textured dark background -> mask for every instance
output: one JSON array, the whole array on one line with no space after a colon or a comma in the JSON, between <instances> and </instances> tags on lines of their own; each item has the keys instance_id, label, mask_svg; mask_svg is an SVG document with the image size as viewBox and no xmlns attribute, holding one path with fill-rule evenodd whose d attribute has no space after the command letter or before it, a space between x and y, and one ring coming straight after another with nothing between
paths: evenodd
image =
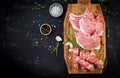
<instances>
[{"instance_id":1,"label":"textured dark background","mask_svg":"<svg viewBox=\"0 0 120 78\"><path fill-rule=\"evenodd\" d=\"M106 12L104 12L103 11L106 24L106 30L107 32L109 28L110 30L110 37L107 37L107 57L108 63L106 68L102 75L70 75L68 74L63 55L63 46L61 45L57 56L55 56L55 53L51 54L52 49L55 47L55 36L60 35L63 39L63 23L68 3L75 3L78 1L74 0L67 0L67 2L63 2L66 0L0 0L0 78L10 77L14 78L25 78L23 77L29 78L27 77L36 78L42 78L46 77L47 78L51 77L64 78L82 78L80 77L89 78L119 78L120 76L120 58L119 60L120 52L120 45L119 47L120 41L120 8L119 4L120 4L119 0L107 0L101 5L103 9L106 9L111 12L115 14L113 15ZM64 11L63 15L61 17L57 18L53 18L53 17L49 15L49 11L48 11L50 4L57 2L63 5ZM53 31L52 32L49 36L42 36L39 31L39 28L42 23L49 23L52 27ZM39 9L35 10L34 8L37 4L35 2L39 3L42 5L47 6L44 8L39 10ZM99 3L98 0L92 0L92 3Z\"/></svg>"}]
</instances>

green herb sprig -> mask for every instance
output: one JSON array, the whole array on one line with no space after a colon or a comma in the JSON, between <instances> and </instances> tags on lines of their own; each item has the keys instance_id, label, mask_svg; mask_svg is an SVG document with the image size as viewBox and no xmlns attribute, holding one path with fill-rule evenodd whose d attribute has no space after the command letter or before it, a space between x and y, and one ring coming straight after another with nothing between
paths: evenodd
<instances>
[{"instance_id":1,"label":"green herb sprig","mask_svg":"<svg viewBox=\"0 0 120 78\"><path fill-rule=\"evenodd\" d=\"M72 45L79 48L80 49L82 49L77 43L72 36L72 34L68 28L67 32L68 36L67 41L71 43L72 43Z\"/></svg>"},{"instance_id":2,"label":"green herb sprig","mask_svg":"<svg viewBox=\"0 0 120 78\"><path fill-rule=\"evenodd\" d=\"M104 63L104 67L103 72L104 72L107 66L108 63L107 56Z\"/></svg>"},{"instance_id":3,"label":"green herb sprig","mask_svg":"<svg viewBox=\"0 0 120 78\"><path fill-rule=\"evenodd\" d=\"M96 56L98 57L96 58L99 58L103 55L104 51L104 47L101 45L100 49Z\"/></svg>"},{"instance_id":4,"label":"green herb sprig","mask_svg":"<svg viewBox=\"0 0 120 78\"><path fill-rule=\"evenodd\" d=\"M55 52L56 53L56 57L57 56L60 45L61 43L62 45L62 41L57 41L56 44L55 49L54 47L51 53Z\"/></svg>"},{"instance_id":5,"label":"green herb sprig","mask_svg":"<svg viewBox=\"0 0 120 78\"><path fill-rule=\"evenodd\" d=\"M111 11L107 9L102 9L102 11L111 15L115 16L116 14Z\"/></svg>"},{"instance_id":6,"label":"green herb sprig","mask_svg":"<svg viewBox=\"0 0 120 78\"><path fill-rule=\"evenodd\" d=\"M110 28L108 28L107 36L109 39L110 35Z\"/></svg>"},{"instance_id":7,"label":"green herb sprig","mask_svg":"<svg viewBox=\"0 0 120 78\"><path fill-rule=\"evenodd\" d=\"M67 2L69 0L64 0L62 1Z\"/></svg>"},{"instance_id":8,"label":"green herb sprig","mask_svg":"<svg viewBox=\"0 0 120 78\"><path fill-rule=\"evenodd\" d=\"M43 5L37 2L34 2L34 7L32 7L32 10L40 10L46 8L46 5Z\"/></svg>"},{"instance_id":9,"label":"green herb sprig","mask_svg":"<svg viewBox=\"0 0 120 78\"><path fill-rule=\"evenodd\" d=\"M103 3L104 2L107 0L98 0L102 5Z\"/></svg>"}]
</instances>

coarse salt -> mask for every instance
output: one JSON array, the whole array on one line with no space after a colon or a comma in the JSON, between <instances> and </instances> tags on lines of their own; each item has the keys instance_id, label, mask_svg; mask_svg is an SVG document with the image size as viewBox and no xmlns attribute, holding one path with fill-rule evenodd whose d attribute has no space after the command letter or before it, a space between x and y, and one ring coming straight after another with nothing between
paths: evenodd
<instances>
[{"instance_id":1,"label":"coarse salt","mask_svg":"<svg viewBox=\"0 0 120 78\"><path fill-rule=\"evenodd\" d=\"M61 15L61 8L59 6L55 5L56 6L53 6L50 12L53 16L57 16L56 17Z\"/></svg>"}]
</instances>

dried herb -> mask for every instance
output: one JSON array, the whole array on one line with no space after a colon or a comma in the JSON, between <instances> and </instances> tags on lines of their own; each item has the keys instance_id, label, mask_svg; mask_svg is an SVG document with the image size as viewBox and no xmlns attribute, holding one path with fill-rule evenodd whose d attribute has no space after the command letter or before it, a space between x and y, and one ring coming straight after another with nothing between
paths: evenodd
<instances>
[{"instance_id":1,"label":"dried herb","mask_svg":"<svg viewBox=\"0 0 120 78\"><path fill-rule=\"evenodd\" d=\"M107 9L102 9L102 11L114 16L117 15L111 11Z\"/></svg>"},{"instance_id":2,"label":"dried herb","mask_svg":"<svg viewBox=\"0 0 120 78\"><path fill-rule=\"evenodd\" d=\"M79 48L80 49L82 49L77 43L74 39L70 38L68 38L68 42L72 43L72 45Z\"/></svg>"},{"instance_id":3,"label":"dried herb","mask_svg":"<svg viewBox=\"0 0 120 78\"><path fill-rule=\"evenodd\" d=\"M98 0L102 5L103 3L104 2L107 0Z\"/></svg>"},{"instance_id":4,"label":"dried herb","mask_svg":"<svg viewBox=\"0 0 120 78\"><path fill-rule=\"evenodd\" d=\"M62 1L67 2L69 0L64 0Z\"/></svg>"},{"instance_id":5,"label":"dried herb","mask_svg":"<svg viewBox=\"0 0 120 78\"><path fill-rule=\"evenodd\" d=\"M46 8L46 5L43 5L37 2L34 2L34 5L36 6L32 7L32 10L40 10Z\"/></svg>"},{"instance_id":6,"label":"dried herb","mask_svg":"<svg viewBox=\"0 0 120 78\"><path fill-rule=\"evenodd\" d=\"M107 66L108 63L107 56L104 63L104 67L103 72L104 72Z\"/></svg>"},{"instance_id":7,"label":"dried herb","mask_svg":"<svg viewBox=\"0 0 120 78\"><path fill-rule=\"evenodd\" d=\"M72 43L72 45L79 48L80 49L82 49L77 43L72 36L72 35L69 29L68 28L67 34L68 36L67 41L71 43Z\"/></svg>"},{"instance_id":8,"label":"dried herb","mask_svg":"<svg viewBox=\"0 0 120 78\"><path fill-rule=\"evenodd\" d=\"M56 46L51 53L55 52L57 57L58 50L60 46L60 42L57 41L56 44Z\"/></svg>"},{"instance_id":9,"label":"dried herb","mask_svg":"<svg viewBox=\"0 0 120 78\"><path fill-rule=\"evenodd\" d=\"M37 2L34 2L34 4L37 4Z\"/></svg>"},{"instance_id":10,"label":"dried herb","mask_svg":"<svg viewBox=\"0 0 120 78\"><path fill-rule=\"evenodd\" d=\"M95 68L94 72L97 72L101 70L99 68Z\"/></svg>"}]
</instances>

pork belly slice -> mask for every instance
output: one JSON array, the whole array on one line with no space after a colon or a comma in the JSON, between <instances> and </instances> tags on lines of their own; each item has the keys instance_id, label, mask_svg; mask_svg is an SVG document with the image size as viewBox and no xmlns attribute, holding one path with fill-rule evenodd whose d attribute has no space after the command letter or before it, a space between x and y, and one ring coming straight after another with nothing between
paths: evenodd
<instances>
[{"instance_id":1,"label":"pork belly slice","mask_svg":"<svg viewBox=\"0 0 120 78\"><path fill-rule=\"evenodd\" d=\"M87 69L85 67L81 66L81 70L84 72L87 72Z\"/></svg>"},{"instance_id":2,"label":"pork belly slice","mask_svg":"<svg viewBox=\"0 0 120 78\"><path fill-rule=\"evenodd\" d=\"M79 64L86 69L90 71L94 71L94 65L86 61L81 58L79 58Z\"/></svg>"},{"instance_id":3,"label":"pork belly slice","mask_svg":"<svg viewBox=\"0 0 120 78\"><path fill-rule=\"evenodd\" d=\"M101 69L103 69L103 64L104 64L102 60L100 60L94 56L89 56L84 60L86 60L91 63L95 64L96 66L97 67Z\"/></svg>"},{"instance_id":4,"label":"pork belly slice","mask_svg":"<svg viewBox=\"0 0 120 78\"><path fill-rule=\"evenodd\" d=\"M79 56L78 58L79 49L77 48L75 48L74 47L72 56L73 66L76 70L77 69L79 68L78 64Z\"/></svg>"},{"instance_id":5,"label":"pork belly slice","mask_svg":"<svg viewBox=\"0 0 120 78\"><path fill-rule=\"evenodd\" d=\"M80 51L80 57L85 60L93 64L95 64L95 66L101 69L103 69L103 63L104 65L103 61L98 59L95 54L94 51L88 52L86 52Z\"/></svg>"}]
</instances>

